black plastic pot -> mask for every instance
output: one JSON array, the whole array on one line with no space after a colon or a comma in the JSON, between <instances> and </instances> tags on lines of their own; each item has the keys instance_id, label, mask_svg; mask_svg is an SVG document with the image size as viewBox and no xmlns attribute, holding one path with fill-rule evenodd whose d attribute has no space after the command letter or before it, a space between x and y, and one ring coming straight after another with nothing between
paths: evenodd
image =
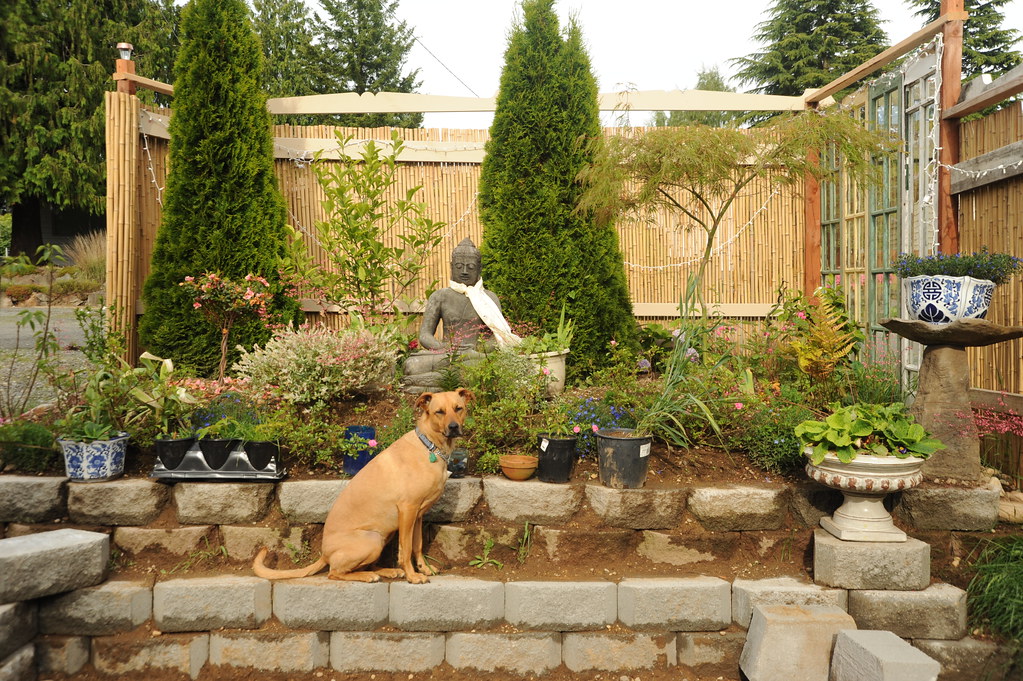
<instances>
[{"instance_id":1,"label":"black plastic pot","mask_svg":"<svg viewBox=\"0 0 1023 681\"><path fill-rule=\"evenodd\" d=\"M154 441L154 449L157 456L161 463L166 469L171 470L177 468L181 463L188 451L195 441L195 437L189 437L185 438L174 438L158 439Z\"/></svg>"},{"instance_id":2,"label":"black plastic pot","mask_svg":"<svg viewBox=\"0 0 1023 681\"><path fill-rule=\"evenodd\" d=\"M637 437L631 429L619 429L609 430L601 429L596 432L599 478L604 486L619 489L642 488L648 471L651 437Z\"/></svg>"},{"instance_id":3,"label":"black plastic pot","mask_svg":"<svg viewBox=\"0 0 1023 681\"><path fill-rule=\"evenodd\" d=\"M553 483L565 483L569 482L576 459L576 438L558 437L542 434L537 436L538 464L536 475L539 481Z\"/></svg>"},{"instance_id":4,"label":"black plastic pot","mask_svg":"<svg viewBox=\"0 0 1023 681\"><path fill-rule=\"evenodd\" d=\"M231 452L239 442L237 439L201 438L198 443L204 459L207 465L213 470L217 470L223 467L227 460Z\"/></svg>"},{"instance_id":5,"label":"black plastic pot","mask_svg":"<svg viewBox=\"0 0 1023 681\"><path fill-rule=\"evenodd\" d=\"M257 471L265 469L279 454L279 444L269 441L249 441L244 443L244 451L252 468Z\"/></svg>"}]
</instances>

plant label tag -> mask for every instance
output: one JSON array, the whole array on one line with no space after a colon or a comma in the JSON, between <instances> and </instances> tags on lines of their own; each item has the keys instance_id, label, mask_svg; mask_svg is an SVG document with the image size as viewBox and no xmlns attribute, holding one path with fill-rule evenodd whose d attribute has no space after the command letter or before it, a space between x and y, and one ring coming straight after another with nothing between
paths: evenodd
<instances>
[{"instance_id":1,"label":"plant label tag","mask_svg":"<svg viewBox=\"0 0 1023 681\"><path fill-rule=\"evenodd\" d=\"M650 443L641 445L639 452L639 457L642 458L649 456L651 448L651 444Z\"/></svg>"},{"instance_id":2,"label":"plant label tag","mask_svg":"<svg viewBox=\"0 0 1023 681\"><path fill-rule=\"evenodd\" d=\"M544 452L547 450L549 442L549 441L545 438L541 440L540 447L539 447L542 452Z\"/></svg>"}]
</instances>

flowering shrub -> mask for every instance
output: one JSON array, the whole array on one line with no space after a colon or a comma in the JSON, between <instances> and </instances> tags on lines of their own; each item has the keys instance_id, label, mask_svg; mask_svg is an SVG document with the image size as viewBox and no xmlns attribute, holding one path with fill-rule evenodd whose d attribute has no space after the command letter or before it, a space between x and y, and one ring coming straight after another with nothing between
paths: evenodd
<instances>
[{"instance_id":1,"label":"flowering shrub","mask_svg":"<svg viewBox=\"0 0 1023 681\"><path fill-rule=\"evenodd\" d=\"M632 411L627 408L614 404L605 399L597 399L593 397L587 397L568 409L568 417L571 423L579 425L580 429L577 433L577 450L580 455L596 454L596 431L600 429L633 428L636 424Z\"/></svg>"},{"instance_id":2,"label":"flowering shrub","mask_svg":"<svg viewBox=\"0 0 1023 681\"><path fill-rule=\"evenodd\" d=\"M250 352L244 352L232 369L242 377L248 378L254 386L265 386L286 401L299 404L330 403L367 390L372 384L388 380L393 369L397 348L389 338L375 335L365 328L352 328L336 332L321 326L309 327L304 325L298 328L282 328L262 347L257 346Z\"/></svg>"}]
</instances>

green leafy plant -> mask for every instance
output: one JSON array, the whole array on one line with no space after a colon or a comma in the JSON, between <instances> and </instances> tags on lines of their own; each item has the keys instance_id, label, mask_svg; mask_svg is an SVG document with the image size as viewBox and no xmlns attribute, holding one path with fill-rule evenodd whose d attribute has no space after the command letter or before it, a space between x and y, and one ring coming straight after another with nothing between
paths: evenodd
<instances>
[{"instance_id":1,"label":"green leafy plant","mask_svg":"<svg viewBox=\"0 0 1023 681\"><path fill-rule=\"evenodd\" d=\"M1004 284L1023 269L1023 258L1001 253L990 253L986 247L980 251L969 254L940 254L928 256L920 256L904 253L900 254L894 264L895 272L902 278L924 275L968 276L978 279L990 280L998 285Z\"/></svg>"},{"instance_id":2,"label":"green leafy plant","mask_svg":"<svg viewBox=\"0 0 1023 681\"><path fill-rule=\"evenodd\" d=\"M316 222L312 235L292 230L292 274L311 283L327 302L358 310L361 314L377 316L394 312L394 305L416 281L427 265L425 256L436 248L442 239L443 224L428 217L427 204L414 200L423 187L416 186L395 197L399 166L398 159L405 145L395 130L387 153L373 141L367 142L358 158L345 151L354 142L351 136L337 131L338 161L318 157L312 166L325 198L322 204L328 219ZM303 242L307 238L318 244L332 266L324 267L312 260Z\"/></svg>"},{"instance_id":3,"label":"green leafy plant","mask_svg":"<svg viewBox=\"0 0 1023 681\"><path fill-rule=\"evenodd\" d=\"M24 421L13 421L0 425L0 469L6 466L10 466L19 471L27 473L38 473L47 471L57 460L58 453L55 447L54 436L48 428L41 424Z\"/></svg>"},{"instance_id":4,"label":"green leafy plant","mask_svg":"<svg viewBox=\"0 0 1023 681\"><path fill-rule=\"evenodd\" d=\"M844 308L832 297L824 295L822 288L814 292L821 299L818 308L812 316L805 335L792 341L791 345L796 354L798 366L814 380L825 381L831 377L837 365L849 356L856 344L857 338L853 331L847 328L847 320L844 315Z\"/></svg>"},{"instance_id":5,"label":"green leafy plant","mask_svg":"<svg viewBox=\"0 0 1023 681\"><path fill-rule=\"evenodd\" d=\"M469 566L479 568L484 568L490 566L495 567L499 570L503 569L504 564L489 555L495 546L495 541L491 536L484 534L482 539L483 545L483 549L482 554L479 554L469 561Z\"/></svg>"},{"instance_id":6,"label":"green leafy plant","mask_svg":"<svg viewBox=\"0 0 1023 681\"><path fill-rule=\"evenodd\" d=\"M186 437L192 435L191 418L198 402L184 387L175 382L173 360L160 358L148 352L144 352L139 359L140 366L135 369L135 373L140 379L139 384L131 388L130 395L144 407L149 418L157 427L157 438L175 438Z\"/></svg>"},{"instance_id":7,"label":"green leafy plant","mask_svg":"<svg viewBox=\"0 0 1023 681\"><path fill-rule=\"evenodd\" d=\"M778 405L770 403L746 403L741 420L734 425L729 439L731 446L745 451L751 462L764 470L775 473L786 473L797 469L802 466L805 462L793 431L796 425L812 417L811 409L801 405Z\"/></svg>"},{"instance_id":8,"label":"green leafy plant","mask_svg":"<svg viewBox=\"0 0 1023 681\"><path fill-rule=\"evenodd\" d=\"M998 633L1016 641L1023 639L1023 536L1018 535L986 541L973 564L975 573L967 588L969 598L971 622L976 626L985 626Z\"/></svg>"},{"instance_id":9,"label":"green leafy plant","mask_svg":"<svg viewBox=\"0 0 1023 681\"><path fill-rule=\"evenodd\" d=\"M554 332L546 332L538 336L526 336L516 348L516 352L528 355L569 350L574 333L574 325L571 319L566 320L564 304L561 309L558 326Z\"/></svg>"},{"instance_id":10,"label":"green leafy plant","mask_svg":"<svg viewBox=\"0 0 1023 681\"><path fill-rule=\"evenodd\" d=\"M560 395L547 402L542 408L538 415L535 431L537 435L549 435L555 437L576 437L582 432L584 428L589 429L589 423L580 423L576 419L577 412L573 409L575 401Z\"/></svg>"},{"instance_id":11,"label":"green leafy plant","mask_svg":"<svg viewBox=\"0 0 1023 681\"><path fill-rule=\"evenodd\" d=\"M520 565L525 563L528 557L532 547L532 534L529 521L526 521L524 525L523 532L519 540L516 555L517 560Z\"/></svg>"},{"instance_id":12,"label":"green leafy plant","mask_svg":"<svg viewBox=\"0 0 1023 681\"><path fill-rule=\"evenodd\" d=\"M844 407L834 406L833 411L823 420L806 420L795 427L794 432L803 449L808 449L813 464L820 464L828 452L834 453L842 462L850 462L860 453L878 456L910 457L929 458L935 451L946 448L944 444L929 435L906 410L903 403L883 404L858 403Z\"/></svg>"},{"instance_id":13,"label":"green leafy plant","mask_svg":"<svg viewBox=\"0 0 1023 681\"><path fill-rule=\"evenodd\" d=\"M99 282L105 280L106 274L106 233L101 230L95 230L85 234L79 234L74 237L64 250L64 258L74 264L75 268L85 281L92 281Z\"/></svg>"}]
</instances>

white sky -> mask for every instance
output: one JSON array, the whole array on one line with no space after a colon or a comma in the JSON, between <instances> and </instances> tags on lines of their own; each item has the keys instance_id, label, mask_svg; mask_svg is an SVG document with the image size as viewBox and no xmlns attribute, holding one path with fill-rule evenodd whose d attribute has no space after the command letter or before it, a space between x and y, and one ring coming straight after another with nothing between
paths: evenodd
<instances>
[{"instance_id":1,"label":"white sky","mask_svg":"<svg viewBox=\"0 0 1023 681\"><path fill-rule=\"evenodd\" d=\"M573 13L578 17L601 93L622 90L629 84L642 91L694 88L700 68L717 66L726 77L735 73L729 59L746 56L762 48L751 39L771 0L562 0L555 6L563 23ZM396 14L412 28L422 44L414 44L407 65L420 68L421 93L440 95L473 96L466 86L480 96L493 96L498 88L507 36L520 5L520 0L401 0ZM874 0L892 44L903 40L922 26L902 0ZM493 114L426 113L425 127L488 128ZM1004 7L1005 26L1023 32L1023 0L1013 0ZM635 112L631 123L644 124L650 114ZM306 0L317 11L316 0Z\"/></svg>"}]
</instances>

